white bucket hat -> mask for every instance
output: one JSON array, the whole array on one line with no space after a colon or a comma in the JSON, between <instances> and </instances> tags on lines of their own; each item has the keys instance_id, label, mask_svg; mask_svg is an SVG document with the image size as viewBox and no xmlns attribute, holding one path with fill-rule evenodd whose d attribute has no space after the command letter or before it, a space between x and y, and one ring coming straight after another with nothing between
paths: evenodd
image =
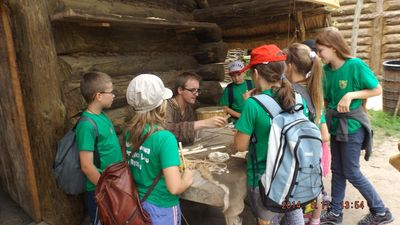
<instances>
[{"instance_id":1,"label":"white bucket hat","mask_svg":"<svg viewBox=\"0 0 400 225\"><path fill-rule=\"evenodd\" d=\"M152 110L160 106L163 101L172 97L172 91L164 86L162 80L158 77L154 75L150 74L142 74L135 77L129 84L127 90L126 96L128 104L132 106L136 112L147 112Z\"/></svg>"}]
</instances>

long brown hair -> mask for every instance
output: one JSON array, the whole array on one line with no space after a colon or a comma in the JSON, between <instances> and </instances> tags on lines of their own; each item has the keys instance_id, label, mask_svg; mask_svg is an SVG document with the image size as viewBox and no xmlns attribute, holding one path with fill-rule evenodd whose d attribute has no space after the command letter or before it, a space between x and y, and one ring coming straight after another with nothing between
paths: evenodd
<instances>
[{"instance_id":1,"label":"long brown hair","mask_svg":"<svg viewBox=\"0 0 400 225\"><path fill-rule=\"evenodd\" d=\"M166 100L164 100L162 104L158 107L150 111L141 113L136 113L128 122L127 130L131 133L130 134L129 142L133 147L145 137L141 135L145 129L147 123L150 127L149 133L150 134L157 130L164 129L165 125L166 106ZM134 148L133 151L137 151Z\"/></svg>"},{"instance_id":2,"label":"long brown hair","mask_svg":"<svg viewBox=\"0 0 400 225\"><path fill-rule=\"evenodd\" d=\"M316 44L334 48L336 51L337 56L342 59L345 60L349 58L353 58L353 57L350 52L350 49L346 41L343 36L338 30L332 29L327 29L317 35L316 40Z\"/></svg>"},{"instance_id":3,"label":"long brown hair","mask_svg":"<svg viewBox=\"0 0 400 225\"><path fill-rule=\"evenodd\" d=\"M272 90L277 94L278 100L282 109L287 110L294 106L295 102L294 93L291 85L289 81L284 77L284 73L286 68L286 63L283 61L276 62L271 62L267 64L258 64L252 67L256 69L259 75L265 80L270 83L280 82L280 87L272 87Z\"/></svg>"},{"instance_id":4,"label":"long brown hair","mask_svg":"<svg viewBox=\"0 0 400 225\"><path fill-rule=\"evenodd\" d=\"M313 123L318 124L322 113L323 105L322 76L322 64L319 58L315 52L311 56L311 49L307 46L303 44L298 43L294 43L288 48L287 53L287 57L286 62L292 65L292 67L295 71L304 76L304 81L306 82L308 91L312 102L315 108L316 116Z\"/></svg>"}]
</instances>

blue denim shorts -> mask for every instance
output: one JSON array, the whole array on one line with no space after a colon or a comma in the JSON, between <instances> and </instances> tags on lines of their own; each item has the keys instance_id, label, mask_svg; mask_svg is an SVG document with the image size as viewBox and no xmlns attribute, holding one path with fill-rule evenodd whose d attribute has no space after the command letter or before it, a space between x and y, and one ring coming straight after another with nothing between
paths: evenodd
<instances>
[{"instance_id":1,"label":"blue denim shorts","mask_svg":"<svg viewBox=\"0 0 400 225\"><path fill-rule=\"evenodd\" d=\"M175 206L167 208L160 207L146 201L142 203L143 208L148 212L150 216L152 221L152 225L180 225L181 223L181 213L180 206L179 204Z\"/></svg>"}]
</instances>

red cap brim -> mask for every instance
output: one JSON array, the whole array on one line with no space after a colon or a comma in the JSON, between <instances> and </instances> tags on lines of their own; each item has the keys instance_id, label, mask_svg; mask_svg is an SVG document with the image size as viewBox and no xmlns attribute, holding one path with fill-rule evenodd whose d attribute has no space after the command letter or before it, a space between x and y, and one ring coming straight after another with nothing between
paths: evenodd
<instances>
[{"instance_id":1,"label":"red cap brim","mask_svg":"<svg viewBox=\"0 0 400 225\"><path fill-rule=\"evenodd\" d=\"M248 70L252 65L250 63L244 67L240 72L241 73L242 73Z\"/></svg>"}]
</instances>

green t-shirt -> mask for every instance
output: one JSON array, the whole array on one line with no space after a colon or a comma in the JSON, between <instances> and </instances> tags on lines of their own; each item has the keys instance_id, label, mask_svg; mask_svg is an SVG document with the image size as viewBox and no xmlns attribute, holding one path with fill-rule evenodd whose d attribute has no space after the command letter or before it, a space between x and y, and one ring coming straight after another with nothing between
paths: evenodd
<instances>
[{"instance_id":1,"label":"green t-shirt","mask_svg":"<svg viewBox=\"0 0 400 225\"><path fill-rule=\"evenodd\" d=\"M248 91L247 82L248 81L244 80L245 81L239 84L231 83L233 94L233 100L231 109L232 109L237 112L241 113L243 109L244 103L244 101L242 95L246 92ZM229 108L229 93L228 88L227 86L224 90L219 102L219 105L224 106L228 106ZM252 87L254 87L253 81L252 83Z\"/></svg>"},{"instance_id":2,"label":"green t-shirt","mask_svg":"<svg viewBox=\"0 0 400 225\"><path fill-rule=\"evenodd\" d=\"M180 162L177 141L174 135L169 130L161 130L154 133L148 137L129 161L129 163L134 179L137 186L140 198L142 198L150 187L154 180L160 172L163 169L174 166L179 166ZM170 193L167 188L164 176L162 176L146 200L151 203L160 207L169 207L176 206L179 202L179 197ZM132 152L132 146L127 143L127 156ZM148 132L149 128L148 125L142 135ZM128 131L126 138L129 140L130 135Z\"/></svg>"},{"instance_id":3,"label":"green t-shirt","mask_svg":"<svg viewBox=\"0 0 400 225\"><path fill-rule=\"evenodd\" d=\"M247 163L247 185L249 186L258 185L258 182L266 168L266 159L268 148L268 142L271 125L270 122L270 116L254 99L250 98L245 101L243 110L241 115L234 127L239 131L244 134L251 135L255 133L257 138L257 142L255 147L257 156L256 160L256 165L254 165L254 171L253 168L252 161L250 153L250 144L249 147L249 153ZM274 96L271 89L269 89L262 92L262 93L267 95ZM256 179L253 177L255 172Z\"/></svg>"},{"instance_id":4,"label":"green t-shirt","mask_svg":"<svg viewBox=\"0 0 400 225\"><path fill-rule=\"evenodd\" d=\"M88 117L92 119L96 124L98 131L98 140L97 147L100 158L101 168L97 168L100 173L110 164L118 162L122 160L122 154L118 139L112 122L103 111L101 114L92 114L86 111L82 113L82 117ZM79 151L94 151L95 141L95 129L93 125L88 121L82 121L77 124L76 130L76 140ZM86 178L86 191L95 191L95 185Z\"/></svg>"},{"instance_id":5,"label":"green t-shirt","mask_svg":"<svg viewBox=\"0 0 400 225\"><path fill-rule=\"evenodd\" d=\"M323 81L324 98L328 103L328 108L336 110L339 102L346 93L368 89L375 89L378 85L378 81L373 73L365 62L358 58L351 58L346 60L342 66L334 71L329 64L323 67L325 75ZM347 120L348 126L348 133L351 134L356 132L362 125L357 120L349 119ZM362 99L354 99L350 105L350 111L362 106ZM330 128L330 133L335 135L338 123L338 119L333 117Z\"/></svg>"}]
</instances>

